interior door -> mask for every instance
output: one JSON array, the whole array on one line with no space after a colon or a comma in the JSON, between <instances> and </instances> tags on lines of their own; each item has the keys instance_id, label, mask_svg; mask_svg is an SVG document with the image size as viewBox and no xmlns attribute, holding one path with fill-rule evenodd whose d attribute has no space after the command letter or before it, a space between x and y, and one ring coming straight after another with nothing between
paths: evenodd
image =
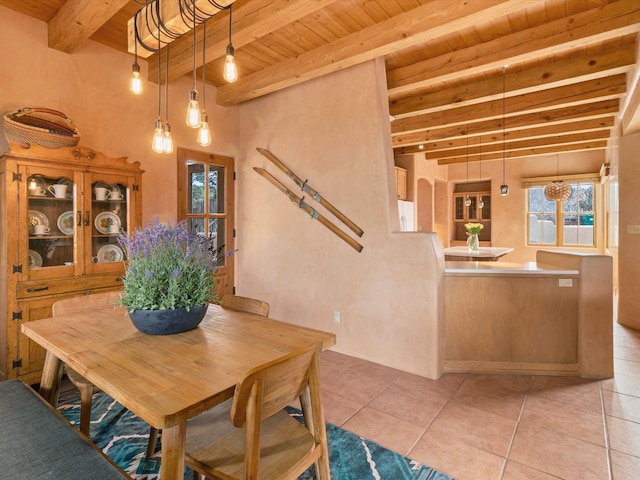
<instances>
[{"instance_id":1,"label":"interior door","mask_svg":"<svg viewBox=\"0 0 640 480\"><path fill-rule=\"evenodd\" d=\"M178 148L178 220L186 220L189 230L208 238L210 247L217 255L216 292L219 297L233 293L234 280L233 255L228 254L234 250L235 227L234 222L234 162L233 158L196 151Z\"/></svg>"}]
</instances>

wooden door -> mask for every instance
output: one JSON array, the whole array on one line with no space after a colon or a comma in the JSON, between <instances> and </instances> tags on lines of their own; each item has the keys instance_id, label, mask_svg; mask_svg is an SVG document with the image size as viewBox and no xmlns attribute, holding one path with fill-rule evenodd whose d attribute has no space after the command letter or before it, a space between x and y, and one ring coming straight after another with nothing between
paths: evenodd
<instances>
[{"instance_id":1,"label":"wooden door","mask_svg":"<svg viewBox=\"0 0 640 480\"><path fill-rule=\"evenodd\" d=\"M234 285L234 256L228 254L234 250L235 225L234 220L234 158L179 148L178 153L178 220L186 220L190 231L207 237L218 258L218 268L216 274L216 293L220 298L225 294L232 294Z\"/></svg>"}]
</instances>

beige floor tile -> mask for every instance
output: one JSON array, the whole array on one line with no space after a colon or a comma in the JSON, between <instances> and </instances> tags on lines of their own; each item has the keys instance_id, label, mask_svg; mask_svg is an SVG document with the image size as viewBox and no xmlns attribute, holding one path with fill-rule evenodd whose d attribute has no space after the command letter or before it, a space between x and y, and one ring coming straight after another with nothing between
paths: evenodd
<instances>
[{"instance_id":1,"label":"beige floor tile","mask_svg":"<svg viewBox=\"0 0 640 480\"><path fill-rule=\"evenodd\" d=\"M396 379L394 383L415 389L420 392L447 398L451 398L467 376L466 374L444 374L439 379L435 380L404 372L402 372Z\"/></svg>"},{"instance_id":2,"label":"beige floor tile","mask_svg":"<svg viewBox=\"0 0 640 480\"><path fill-rule=\"evenodd\" d=\"M516 420L460 404L455 401L451 401L443 409L429 428L428 432L451 438L505 458L514 433Z\"/></svg>"},{"instance_id":3,"label":"beige floor tile","mask_svg":"<svg viewBox=\"0 0 640 480\"><path fill-rule=\"evenodd\" d=\"M358 374L391 382L395 380L402 372L399 370L388 367L368 361L361 360L361 361L356 362L349 367L349 371L357 372Z\"/></svg>"},{"instance_id":4,"label":"beige floor tile","mask_svg":"<svg viewBox=\"0 0 640 480\"><path fill-rule=\"evenodd\" d=\"M607 390L603 390L603 395L605 410L607 415L635 422L640 423L640 397L621 394Z\"/></svg>"},{"instance_id":5,"label":"beige floor tile","mask_svg":"<svg viewBox=\"0 0 640 480\"><path fill-rule=\"evenodd\" d=\"M611 459L613 478L615 480L638 480L640 477L640 458L635 456L628 455L617 451L611 451Z\"/></svg>"},{"instance_id":6,"label":"beige floor tile","mask_svg":"<svg viewBox=\"0 0 640 480\"><path fill-rule=\"evenodd\" d=\"M615 417L607 416L607 424L609 436L609 444L611 449L627 454L640 457L640 424Z\"/></svg>"},{"instance_id":7,"label":"beige floor tile","mask_svg":"<svg viewBox=\"0 0 640 480\"><path fill-rule=\"evenodd\" d=\"M411 458L430 466L459 480L499 480L505 459L501 457L452 438L446 434L427 432L418 442L409 454Z\"/></svg>"},{"instance_id":8,"label":"beige floor tile","mask_svg":"<svg viewBox=\"0 0 640 480\"><path fill-rule=\"evenodd\" d=\"M637 363L640 362L640 349L637 347L630 347L616 346L614 350L614 358L635 362Z\"/></svg>"},{"instance_id":9,"label":"beige floor tile","mask_svg":"<svg viewBox=\"0 0 640 480\"><path fill-rule=\"evenodd\" d=\"M324 390L322 392L322 398L326 421L335 425L341 426L361 409L363 405L328 391Z\"/></svg>"},{"instance_id":10,"label":"beige floor tile","mask_svg":"<svg viewBox=\"0 0 640 480\"><path fill-rule=\"evenodd\" d=\"M524 465L518 463L508 459L504 474L500 480L556 480L559 478L548 474Z\"/></svg>"},{"instance_id":11,"label":"beige floor tile","mask_svg":"<svg viewBox=\"0 0 640 480\"><path fill-rule=\"evenodd\" d=\"M509 459L543 472L568 480L572 479L587 480L602 480L608 478L607 454L605 448L565 435L521 422L518 428L510 454Z\"/></svg>"},{"instance_id":12,"label":"beige floor tile","mask_svg":"<svg viewBox=\"0 0 640 480\"><path fill-rule=\"evenodd\" d=\"M343 428L356 434L373 441L389 449L404 455L406 455L425 430L423 428L401 420L393 416L366 406L344 424Z\"/></svg>"},{"instance_id":13,"label":"beige floor tile","mask_svg":"<svg viewBox=\"0 0 640 480\"><path fill-rule=\"evenodd\" d=\"M393 379L381 379L374 376L365 375L361 372L348 369L347 370L339 372L326 381L322 386L323 391L327 391L342 396L362 405L366 404L391 384Z\"/></svg>"},{"instance_id":14,"label":"beige floor tile","mask_svg":"<svg viewBox=\"0 0 640 480\"><path fill-rule=\"evenodd\" d=\"M600 397L600 385L597 380L585 379L578 377L567 377L535 376L531 388L531 395L544 398L601 414L602 412L602 403Z\"/></svg>"},{"instance_id":15,"label":"beige floor tile","mask_svg":"<svg viewBox=\"0 0 640 480\"><path fill-rule=\"evenodd\" d=\"M520 415L523 403L531 381L531 377L515 375L469 375L454 394L452 398L458 402L478 409L483 410L513 419L517 419Z\"/></svg>"},{"instance_id":16,"label":"beige floor tile","mask_svg":"<svg viewBox=\"0 0 640 480\"><path fill-rule=\"evenodd\" d=\"M353 364L360 360L355 357L347 355L331 350L326 350L321 353L320 359L320 364L326 363L330 363L343 369L349 368Z\"/></svg>"},{"instance_id":17,"label":"beige floor tile","mask_svg":"<svg viewBox=\"0 0 640 480\"><path fill-rule=\"evenodd\" d=\"M614 357L614 370L615 374L621 374L638 378L640 378L640 363Z\"/></svg>"},{"instance_id":18,"label":"beige floor tile","mask_svg":"<svg viewBox=\"0 0 640 480\"><path fill-rule=\"evenodd\" d=\"M606 445L602 414L588 410L584 410L565 403L556 402L545 398L531 395L526 401L522 419L530 425L566 434L582 440L602 446Z\"/></svg>"},{"instance_id":19,"label":"beige floor tile","mask_svg":"<svg viewBox=\"0 0 640 480\"><path fill-rule=\"evenodd\" d=\"M429 425L447 402L446 398L423 393L410 387L393 383L369 403L368 406L389 414L418 426L425 428Z\"/></svg>"},{"instance_id":20,"label":"beige floor tile","mask_svg":"<svg viewBox=\"0 0 640 480\"><path fill-rule=\"evenodd\" d=\"M604 390L608 390L623 394L640 397L640 382L637 377L629 376L622 374L616 373L615 377L610 379L606 379L602 381L602 387Z\"/></svg>"}]
</instances>

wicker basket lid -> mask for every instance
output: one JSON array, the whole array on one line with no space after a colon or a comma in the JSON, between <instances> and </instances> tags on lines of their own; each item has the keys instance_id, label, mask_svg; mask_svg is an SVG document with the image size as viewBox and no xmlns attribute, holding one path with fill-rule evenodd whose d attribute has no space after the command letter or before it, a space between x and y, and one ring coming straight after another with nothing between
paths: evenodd
<instances>
[{"instance_id":1,"label":"wicker basket lid","mask_svg":"<svg viewBox=\"0 0 640 480\"><path fill-rule=\"evenodd\" d=\"M35 144L50 148L55 148L75 146L79 143L80 137L79 133L73 122L63 113L56 110L45 108L33 108L30 107L7 113L4 116L4 133L8 141L26 144Z\"/></svg>"}]
</instances>

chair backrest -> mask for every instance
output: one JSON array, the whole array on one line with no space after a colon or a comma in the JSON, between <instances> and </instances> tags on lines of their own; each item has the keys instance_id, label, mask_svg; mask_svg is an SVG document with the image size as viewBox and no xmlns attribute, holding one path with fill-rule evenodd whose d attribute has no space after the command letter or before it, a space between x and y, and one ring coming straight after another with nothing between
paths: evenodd
<instances>
[{"instance_id":1,"label":"chair backrest","mask_svg":"<svg viewBox=\"0 0 640 480\"><path fill-rule=\"evenodd\" d=\"M101 306L110 305L117 306L119 300L121 295L120 291L101 293L72 297L60 300L54 303L52 308L53 316L58 316L86 310Z\"/></svg>"},{"instance_id":2,"label":"chair backrest","mask_svg":"<svg viewBox=\"0 0 640 480\"><path fill-rule=\"evenodd\" d=\"M237 427L241 427L245 421L258 423L280 411L308 390L310 379L317 380L317 360L322 348L322 344L318 343L255 368L250 371L237 383L230 414L231 423ZM247 412L251 415L255 415L255 419L247 418Z\"/></svg>"},{"instance_id":3,"label":"chair backrest","mask_svg":"<svg viewBox=\"0 0 640 480\"><path fill-rule=\"evenodd\" d=\"M256 314L267 317L269 314L269 304L264 301L252 298L233 295L224 295L219 303L223 308L227 308Z\"/></svg>"}]
</instances>

